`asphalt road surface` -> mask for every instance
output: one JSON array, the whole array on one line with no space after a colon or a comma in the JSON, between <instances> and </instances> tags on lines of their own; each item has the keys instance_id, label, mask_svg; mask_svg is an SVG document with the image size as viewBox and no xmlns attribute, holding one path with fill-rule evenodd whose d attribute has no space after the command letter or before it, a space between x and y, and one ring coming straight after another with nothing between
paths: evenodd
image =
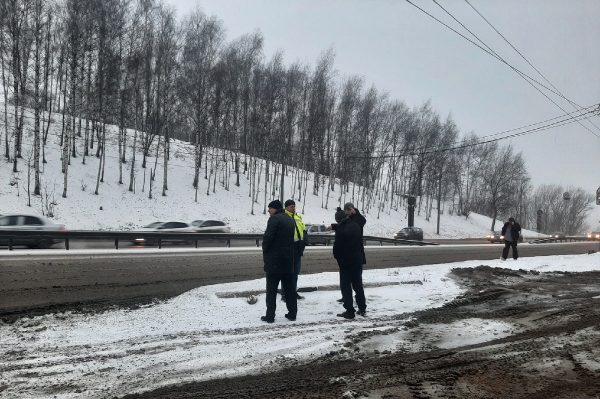
<instances>
[{"instance_id":1,"label":"asphalt road surface","mask_svg":"<svg viewBox=\"0 0 600 399\"><path fill-rule=\"evenodd\" d=\"M51 312L56 310L79 309L83 306L99 307L115 305L134 305L177 295L196 287L211 284L246 280L264 277L261 249L257 248L217 248L160 250L156 249L132 249L85 251L59 251L53 250L0 252L0 317L18 317L22 315ZM386 246L366 247L367 261L366 269L412 266L453 262L475 259L494 259L500 256L502 246L493 244L483 245L446 245L422 247ZM598 249L598 242L543 244L523 244L519 246L522 263L529 256L537 256L584 253ZM302 262L302 273L314 273L339 270L332 256L331 247L308 247Z\"/></svg>"}]
</instances>

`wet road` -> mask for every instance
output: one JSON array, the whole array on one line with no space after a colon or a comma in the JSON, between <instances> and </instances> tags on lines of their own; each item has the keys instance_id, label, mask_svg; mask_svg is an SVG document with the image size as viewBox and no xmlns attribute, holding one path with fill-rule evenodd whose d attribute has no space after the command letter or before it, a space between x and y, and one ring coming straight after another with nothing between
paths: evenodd
<instances>
[{"instance_id":1,"label":"wet road","mask_svg":"<svg viewBox=\"0 0 600 399\"><path fill-rule=\"evenodd\" d=\"M82 250L61 251L56 250L20 251L0 251L0 316L15 312L48 311L86 304L115 304L128 305L177 295L198 286L260 278L264 276L261 249L254 247L225 248L180 248L164 250L145 248ZM475 259L494 259L499 258L502 246L496 244L448 245L420 247L388 246L371 246L366 248L367 262L366 268L378 268L401 267L454 262ZM580 242L582 243L524 244L518 246L525 266L527 256L534 256L586 253L598 249L598 242ZM308 247L302 262L302 273L315 273L339 270L332 256L331 247Z\"/></svg>"}]
</instances>

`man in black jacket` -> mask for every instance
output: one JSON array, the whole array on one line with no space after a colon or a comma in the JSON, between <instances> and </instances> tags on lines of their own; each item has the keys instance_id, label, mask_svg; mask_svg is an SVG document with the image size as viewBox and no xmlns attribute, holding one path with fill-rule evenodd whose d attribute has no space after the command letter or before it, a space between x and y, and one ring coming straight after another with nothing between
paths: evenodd
<instances>
[{"instance_id":1,"label":"man in black jacket","mask_svg":"<svg viewBox=\"0 0 600 399\"><path fill-rule=\"evenodd\" d=\"M363 265L366 264L366 258L362 241L364 227L366 223L366 218L360 213L358 209L355 208L353 203L349 202L344 205L344 211L346 215L350 218L350 220L357 224L360 228L361 237L362 263Z\"/></svg>"},{"instance_id":2,"label":"man in black jacket","mask_svg":"<svg viewBox=\"0 0 600 399\"><path fill-rule=\"evenodd\" d=\"M294 230L294 224L291 218L284 213L282 204L280 200L275 200L268 204L268 210L270 215L262 244L264 264L264 269L266 273L266 304L267 306L266 315L261 317L261 320L270 323L274 322L276 303L277 288L280 281L286 293L286 304L288 312L285 316L288 320L295 321L297 312L297 300L294 288L294 267L293 260Z\"/></svg>"},{"instance_id":3,"label":"man in black jacket","mask_svg":"<svg viewBox=\"0 0 600 399\"><path fill-rule=\"evenodd\" d=\"M513 260L518 260L518 255L517 246L520 236L521 230L521 226L517 223L513 217L510 217L508 221L504 225L501 232L504 239L505 246L502 253L502 260L506 260L510 248L512 247Z\"/></svg>"},{"instance_id":4,"label":"man in black jacket","mask_svg":"<svg viewBox=\"0 0 600 399\"><path fill-rule=\"evenodd\" d=\"M338 314L339 317L343 317L347 319L354 319L356 310L353 305L352 290L354 290L358 307L358 313L364 317L366 314L366 302L362 280L362 265L364 253L362 242L362 234L360 226L351 220L344 211L338 210L335 215L336 222L338 223L335 230L335 239L333 249L334 256L338 263L340 271L340 286L345 312Z\"/></svg>"}]
</instances>

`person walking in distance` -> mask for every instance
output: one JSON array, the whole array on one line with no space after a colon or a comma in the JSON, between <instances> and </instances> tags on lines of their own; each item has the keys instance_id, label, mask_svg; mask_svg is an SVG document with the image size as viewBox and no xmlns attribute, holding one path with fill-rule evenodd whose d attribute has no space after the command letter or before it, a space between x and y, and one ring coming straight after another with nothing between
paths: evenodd
<instances>
[{"instance_id":1,"label":"person walking in distance","mask_svg":"<svg viewBox=\"0 0 600 399\"><path fill-rule=\"evenodd\" d=\"M297 283L301 268L301 259L303 255L305 247L304 235L305 233L305 226L302 219L302 216L296 212L296 205L294 200L289 199L285 201L285 213L291 218L294 223L294 292L297 299L301 299L305 298L298 294L297 289ZM285 290L282 284L282 300L285 300Z\"/></svg>"},{"instance_id":2,"label":"person walking in distance","mask_svg":"<svg viewBox=\"0 0 600 399\"><path fill-rule=\"evenodd\" d=\"M502 260L506 260L510 249L512 246L512 251L513 259L516 260L518 259L518 254L517 245L520 237L521 231L521 226L517 223L513 217L510 217L508 221L503 225L501 233L504 238L504 242L505 246L502 253Z\"/></svg>"},{"instance_id":3,"label":"person walking in distance","mask_svg":"<svg viewBox=\"0 0 600 399\"><path fill-rule=\"evenodd\" d=\"M366 302L362 279L362 265L364 252L362 249L362 236L360 226L352 221L350 217L345 212L338 208L335 217L337 224L335 231L335 239L333 249L333 254L339 266L340 280L340 289L342 294L343 304L345 311L337 316L352 320L355 316L356 311L353 305L352 291L354 290L358 307L358 314L366 317Z\"/></svg>"},{"instance_id":4,"label":"person walking in distance","mask_svg":"<svg viewBox=\"0 0 600 399\"><path fill-rule=\"evenodd\" d=\"M283 207L280 200L275 200L268 204L268 211L270 215L264 235L262 245L264 264L264 269L266 273L266 315L261 317L261 320L270 323L274 322L276 306L277 287L278 287L280 280L285 290L286 296L286 304L288 312L285 316L288 320L292 321L296 320L297 310L297 301L295 293L293 280L294 274L293 254L294 236L294 224L291 218L284 213Z\"/></svg>"}]
</instances>

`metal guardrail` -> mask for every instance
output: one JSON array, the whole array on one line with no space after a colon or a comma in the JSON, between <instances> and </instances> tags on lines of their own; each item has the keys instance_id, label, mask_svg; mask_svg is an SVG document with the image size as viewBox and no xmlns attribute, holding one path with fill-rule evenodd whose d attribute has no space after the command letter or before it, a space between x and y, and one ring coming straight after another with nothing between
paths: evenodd
<instances>
[{"instance_id":1,"label":"metal guardrail","mask_svg":"<svg viewBox=\"0 0 600 399\"><path fill-rule=\"evenodd\" d=\"M528 243L533 244L547 243L558 242L568 242L591 241L596 241L598 240L591 239L586 236L566 236L561 238L551 237L542 238L528 241Z\"/></svg>"},{"instance_id":2,"label":"metal guardrail","mask_svg":"<svg viewBox=\"0 0 600 399\"><path fill-rule=\"evenodd\" d=\"M263 234L253 233L242 234L236 233L177 233L126 231L88 231L84 230L74 231L50 231L28 230L15 230L13 231L0 231L0 244L6 242L10 251L16 245L24 245L19 243L19 239L24 237L28 240L35 241L46 241L59 242L64 241L66 250L70 249L70 241L79 239L100 240L114 240L115 249L119 249L119 243L124 241L141 244L156 245L160 248L167 242L182 242L195 243L195 247L198 248L198 242L209 240L224 240L229 248L232 240L254 240L258 248L263 238ZM396 239L372 236L364 236L363 241L365 245L369 242L377 242L381 245L385 244L402 245L415 245L422 246L439 244L430 242ZM331 245L334 240L333 236L324 240L326 246Z\"/></svg>"}]
</instances>

